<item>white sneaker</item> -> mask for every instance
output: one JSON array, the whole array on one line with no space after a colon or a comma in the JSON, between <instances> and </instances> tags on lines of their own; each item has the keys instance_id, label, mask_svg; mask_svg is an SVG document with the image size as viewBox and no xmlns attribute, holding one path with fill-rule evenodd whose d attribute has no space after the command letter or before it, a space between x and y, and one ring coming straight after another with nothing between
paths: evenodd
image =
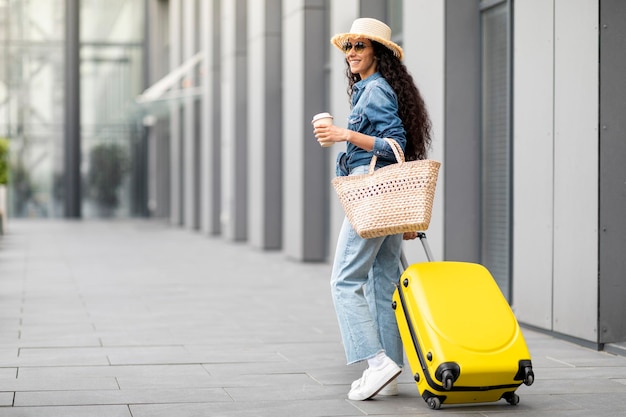
<instances>
[{"instance_id":1,"label":"white sneaker","mask_svg":"<svg viewBox=\"0 0 626 417\"><path fill-rule=\"evenodd\" d=\"M378 393L398 375L401 373L401 368L396 364L390 358L386 357L383 362L382 366L378 368L368 368L363 372L363 376L352 384L348 397L351 400L361 401L369 399L373 397Z\"/></svg>"},{"instance_id":2,"label":"white sneaker","mask_svg":"<svg viewBox=\"0 0 626 417\"><path fill-rule=\"evenodd\" d=\"M377 395L382 396L398 396L399 394L398 384L397 379L395 379L391 381L391 382L381 389Z\"/></svg>"},{"instance_id":3,"label":"white sneaker","mask_svg":"<svg viewBox=\"0 0 626 417\"><path fill-rule=\"evenodd\" d=\"M376 395L383 396L395 396L399 395L398 382L396 378L395 378L390 382L377 393ZM351 388L352 389L356 388L360 382L360 379L353 381Z\"/></svg>"}]
</instances>

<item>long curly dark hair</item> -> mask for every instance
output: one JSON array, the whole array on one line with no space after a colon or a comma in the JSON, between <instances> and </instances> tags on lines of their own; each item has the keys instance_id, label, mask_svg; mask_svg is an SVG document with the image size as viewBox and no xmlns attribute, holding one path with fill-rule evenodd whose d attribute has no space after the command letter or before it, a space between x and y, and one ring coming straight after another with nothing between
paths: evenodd
<instances>
[{"instance_id":1,"label":"long curly dark hair","mask_svg":"<svg viewBox=\"0 0 626 417\"><path fill-rule=\"evenodd\" d=\"M407 141L405 155L406 160L426 159L428 150L431 144L431 131L432 125L423 99L411 75L404 64L393 53L390 49L375 41L371 41L374 49L374 56L378 59L377 71L385 78L396 94L398 101L399 115L405 129ZM360 75L352 73L348 64L346 74L349 81L347 92L351 100L354 84L362 79Z\"/></svg>"}]
</instances>

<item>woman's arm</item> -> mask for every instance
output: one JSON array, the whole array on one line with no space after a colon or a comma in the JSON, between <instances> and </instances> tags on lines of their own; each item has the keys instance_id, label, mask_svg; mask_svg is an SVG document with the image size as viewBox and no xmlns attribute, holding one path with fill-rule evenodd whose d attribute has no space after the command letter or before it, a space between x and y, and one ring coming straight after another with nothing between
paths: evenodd
<instances>
[{"instance_id":1,"label":"woman's arm","mask_svg":"<svg viewBox=\"0 0 626 417\"><path fill-rule=\"evenodd\" d=\"M319 126L313 130L315 135L319 143L328 142L349 142L358 147L370 152L374 146L375 139L374 137L344 128L333 125L328 125L326 126Z\"/></svg>"}]
</instances>

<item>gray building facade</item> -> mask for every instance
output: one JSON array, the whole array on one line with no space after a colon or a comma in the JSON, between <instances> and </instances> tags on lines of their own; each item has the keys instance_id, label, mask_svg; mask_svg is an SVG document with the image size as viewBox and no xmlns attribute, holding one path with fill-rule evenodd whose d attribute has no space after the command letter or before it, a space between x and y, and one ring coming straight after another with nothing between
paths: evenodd
<instances>
[{"instance_id":1,"label":"gray building facade","mask_svg":"<svg viewBox=\"0 0 626 417\"><path fill-rule=\"evenodd\" d=\"M433 124L433 146L429 156L442 162L429 238L437 259L479 262L488 267L522 323L597 348L619 349L626 340L625 274L626 224L621 213L626 205L626 151L621 114L625 106L624 55L626 4L618 0L414 0L141 0L145 17L141 87L133 95L133 120L143 136L145 164L145 205L150 215L198 233L281 253L300 262L330 262L343 214L331 187L336 155L343 147L320 148L313 136L310 121L315 112L330 111L338 124L344 123L349 110L343 55L329 44L332 34L347 31L356 17L374 17L386 21L405 51L405 62L426 100ZM404 247L411 262L425 259L418 244L408 243ZM13 130L4 128L4 136L17 136ZM66 109L72 108L72 96L67 94Z\"/></svg>"}]
</instances>

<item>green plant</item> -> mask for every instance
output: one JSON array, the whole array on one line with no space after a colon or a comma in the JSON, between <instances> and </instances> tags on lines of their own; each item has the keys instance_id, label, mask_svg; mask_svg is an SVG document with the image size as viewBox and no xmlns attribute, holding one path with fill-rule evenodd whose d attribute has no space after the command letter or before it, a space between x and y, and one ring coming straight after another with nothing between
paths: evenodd
<instances>
[{"instance_id":1,"label":"green plant","mask_svg":"<svg viewBox=\"0 0 626 417\"><path fill-rule=\"evenodd\" d=\"M0 138L0 185L4 185L8 184L9 166L9 143L8 139Z\"/></svg>"},{"instance_id":2,"label":"green plant","mask_svg":"<svg viewBox=\"0 0 626 417\"><path fill-rule=\"evenodd\" d=\"M89 194L102 208L109 209L114 209L119 205L118 196L118 190L121 185L124 178L129 169L129 162L127 154L121 145L113 143L103 143L94 146L90 152L89 163L89 169L87 177L87 183L89 187Z\"/></svg>"}]
</instances>

